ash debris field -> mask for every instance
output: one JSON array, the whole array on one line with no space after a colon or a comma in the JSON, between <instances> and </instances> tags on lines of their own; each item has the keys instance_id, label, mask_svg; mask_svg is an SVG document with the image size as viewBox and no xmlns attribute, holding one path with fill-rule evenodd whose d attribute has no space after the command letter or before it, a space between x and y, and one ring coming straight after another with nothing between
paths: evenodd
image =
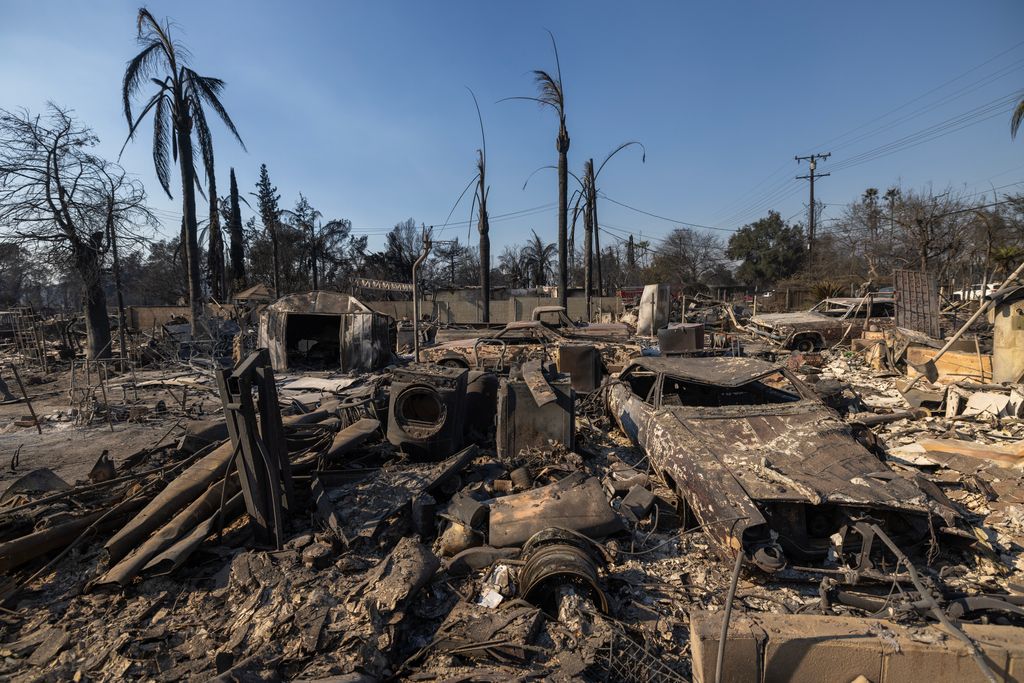
<instances>
[{"instance_id":1,"label":"ash debris field","mask_svg":"<svg viewBox=\"0 0 1024 683\"><path fill-rule=\"evenodd\" d=\"M1023 4L1009 0L933 7L917 0L879 16L853 3L737 7L713 3L548 3L543 12L512 3L331 3L174 3L174 17L116 4L49 0L5 6L0 35L0 175L0 682L163 681L480 682L1024 683L1024 169L1019 158L1024 111Z\"/></svg>"},{"instance_id":2,"label":"ash debris field","mask_svg":"<svg viewBox=\"0 0 1024 683\"><path fill-rule=\"evenodd\" d=\"M929 666L938 680L1016 680L1024 660L1024 386L991 378L992 353L939 352L946 344L911 329L862 323L844 344L805 353L788 349L790 337L773 341L725 302L703 298L672 312L685 320L717 318L721 323L650 321L658 336L579 335L561 320L504 326L470 339L502 339L512 353L436 340L481 332L442 324L417 326L419 363L392 318L351 297L313 291L208 326L220 332L201 343L180 338L173 323L132 333L124 359L60 361L58 339L5 347L1 440L5 456L0 514L0 563L4 572L0 674L12 680L714 680L720 655L724 680L897 680ZM990 344L991 325L975 321L954 331ZM319 338L326 326L334 331L325 351L296 338ZM977 377L964 378L962 355L974 364ZM235 358L199 353L203 347L233 352ZM456 360L451 348L478 349Z\"/></svg>"}]
</instances>

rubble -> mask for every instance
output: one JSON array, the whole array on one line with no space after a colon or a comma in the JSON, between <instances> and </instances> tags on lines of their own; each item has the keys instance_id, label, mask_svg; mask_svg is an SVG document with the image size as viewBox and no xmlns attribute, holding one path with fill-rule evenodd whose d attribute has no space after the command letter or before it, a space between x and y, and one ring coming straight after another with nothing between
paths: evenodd
<instances>
[{"instance_id":1,"label":"rubble","mask_svg":"<svg viewBox=\"0 0 1024 683\"><path fill-rule=\"evenodd\" d=\"M0 677L13 680L277 680L713 680L725 621L724 681L757 678L906 680L909 671L941 681L1015 677L1024 617L1024 386L978 375L914 380L915 349L936 349L935 341L895 328L833 348L787 354L771 344L760 349L780 363L741 356L742 348L767 343L735 327L718 332L689 322L664 336L665 353L592 335L543 353L471 369L393 359L371 371L303 370L271 368L272 354L241 346L234 363L203 355L180 361L178 348L163 344L156 363L77 365L75 377L29 364L18 367L38 416L19 428L25 401L0 406L0 447L19 453L1 476L7 489L0 497L0 567L5 572L0 619ZM722 304L697 300L686 310L704 317Z\"/></svg>"}]
</instances>

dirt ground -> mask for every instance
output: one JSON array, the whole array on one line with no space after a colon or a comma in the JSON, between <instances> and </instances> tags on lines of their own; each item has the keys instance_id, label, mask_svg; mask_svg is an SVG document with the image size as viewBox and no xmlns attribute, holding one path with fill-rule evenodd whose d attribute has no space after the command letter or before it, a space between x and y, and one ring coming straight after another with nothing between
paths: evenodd
<instances>
[{"instance_id":1,"label":"dirt ground","mask_svg":"<svg viewBox=\"0 0 1024 683\"><path fill-rule=\"evenodd\" d=\"M29 374L22 378L42 429L42 435L32 426L18 426L15 422L32 419L25 401L0 403L0 487L34 469L48 468L71 484L84 479L105 449L115 461L144 449L178 437L190 421L203 418L214 407L209 390L186 397L187 412L181 410L182 387L164 384L175 379L165 371L145 371L119 377L112 373L106 386L111 403L120 403L126 397L150 408L162 400L168 411L158 414L152 411L134 420L114 419L110 425L101 410L86 421L84 411L73 404L69 395L71 383L70 373L66 371L45 376ZM11 392L20 399L20 391L8 372L3 375Z\"/></svg>"}]
</instances>

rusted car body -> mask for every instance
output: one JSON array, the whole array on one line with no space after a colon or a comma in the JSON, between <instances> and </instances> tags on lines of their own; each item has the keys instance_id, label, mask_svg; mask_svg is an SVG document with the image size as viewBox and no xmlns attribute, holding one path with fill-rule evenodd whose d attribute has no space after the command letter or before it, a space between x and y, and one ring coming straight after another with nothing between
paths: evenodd
<instances>
[{"instance_id":1,"label":"rusted car body","mask_svg":"<svg viewBox=\"0 0 1024 683\"><path fill-rule=\"evenodd\" d=\"M532 309L531 320L541 322L554 329L573 336L604 339L608 340L613 339L623 341L632 337L635 331L632 327L624 323L578 323L571 320L568 315L565 308L561 306L539 306Z\"/></svg>"},{"instance_id":2,"label":"rusted car body","mask_svg":"<svg viewBox=\"0 0 1024 683\"><path fill-rule=\"evenodd\" d=\"M597 348L606 372L619 370L630 358L640 354L640 345L606 340L594 337L572 335L553 329L539 321L510 322L498 331L481 334L472 338L449 341L433 345L421 350L422 361L462 367L484 369L504 374L512 367L529 360L539 359L543 361L554 360L556 349L561 346L587 344Z\"/></svg>"},{"instance_id":3,"label":"rusted car body","mask_svg":"<svg viewBox=\"0 0 1024 683\"><path fill-rule=\"evenodd\" d=\"M827 347L839 342L847 333L847 328L851 326L851 334L870 318L872 323L883 327L893 324L895 313L895 300L889 297L841 297L825 299L805 312L763 314L752 317L747 326L747 330L780 344L783 348L807 352Z\"/></svg>"},{"instance_id":4,"label":"rusted car body","mask_svg":"<svg viewBox=\"0 0 1024 683\"><path fill-rule=\"evenodd\" d=\"M646 357L633 360L608 391L608 407L623 432L647 454L654 468L685 503L684 512L693 515L719 545L722 556L732 558L739 549L764 569L778 568L795 559L799 563L823 561L834 546L834 535L864 519L880 522L890 536L910 542L926 538L930 527L950 529L957 518L952 509L929 498L915 482L898 476L856 440L850 428L785 368L753 358L668 358Z\"/></svg>"}]
</instances>

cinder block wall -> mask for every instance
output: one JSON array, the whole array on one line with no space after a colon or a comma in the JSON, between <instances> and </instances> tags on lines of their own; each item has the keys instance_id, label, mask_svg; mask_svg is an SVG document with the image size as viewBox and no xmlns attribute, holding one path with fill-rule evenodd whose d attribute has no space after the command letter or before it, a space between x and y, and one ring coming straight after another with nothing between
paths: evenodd
<instances>
[{"instance_id":1,"label":"cinder block wall","mask_svg":"<svg viewBox=\"0 0 1024 683\"><path fill-rule=\"evenodd\" d=\"M492 301L490 305L490 317L492 323L502 324L512 321L528 320L534 308L541 306L557 305L557 300L549 297L513 297L509 299ZM478 303L466 301L442 301L422 300L421 310L424 314L428 313L444 323L481 323L481 308ZM378 312L392 316L397 320L413 318L413 301L363 301L366 305ZM610 313L617 318L623 311L622 301L617 297L592 297L592 306L595 320L602 313ZM586 301L581 296L568 299L568 314L573 320L585 319Z\"/></svg>"}]
</instances>

